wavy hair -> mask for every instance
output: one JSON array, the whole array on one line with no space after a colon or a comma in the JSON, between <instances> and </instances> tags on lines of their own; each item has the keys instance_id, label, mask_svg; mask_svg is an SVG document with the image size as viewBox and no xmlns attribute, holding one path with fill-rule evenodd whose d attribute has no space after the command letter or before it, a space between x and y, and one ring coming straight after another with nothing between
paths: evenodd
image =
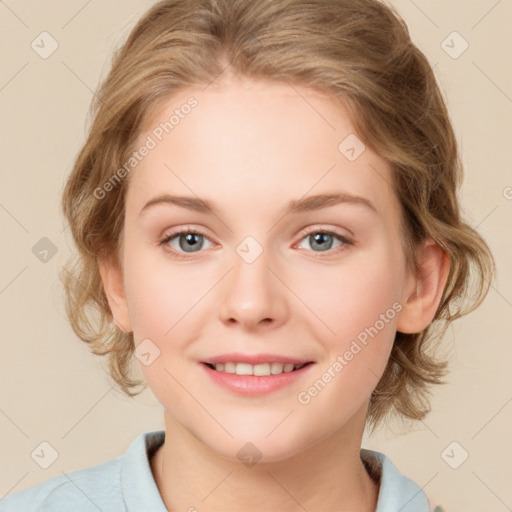
<instances>
[{"instance_id":1,"label":"wavy hair","mask_svg":"<svg viewBox=\"0 0 512 512\"><path fill-rule=\"evenodd\" d=\"M112 177L112 172L128 160L146 119L169 95L190 86L234 76L303 85L344 102L359 137L388 163L392 170L393 186L402 206L402 238L408 264L415 269L414 248L428 236L435 240L449 257L450 267L447 283L433 321L423 332L411 334L397 332L387 366L371 397L366 420L372 431L389 413L419 421L431 410L428 398L430 385L446 383L441 379L447 374L447 362L434 353L450 322L475 309L486 297L495 268L493 257L484 239L462 219L457 194L463 171L458 146L443 97L427 58L412 42L406 24L392 6L373 0L162 0L150 8L132 29L125 42L114 52L110 71L98 88L90 108L91 122L86 140L76 158L62 195L62 207L77 249L59 275L64 286L66 311L75 334L88 345L94 354L108 356L109 374L127 396L135 396L144 389L134 389L145 383L130 376L134 346L133 333L124 332L115 326L97 267L97 257L104 256L119 264L127 180L123 179L99 201L94 192Z\"/></svg>"}]
</instances>

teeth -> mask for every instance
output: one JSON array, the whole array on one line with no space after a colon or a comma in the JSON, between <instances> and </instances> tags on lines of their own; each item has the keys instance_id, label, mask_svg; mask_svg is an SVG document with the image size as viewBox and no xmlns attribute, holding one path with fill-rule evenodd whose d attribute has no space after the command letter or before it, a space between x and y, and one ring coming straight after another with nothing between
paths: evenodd
<instances>
[{"instance_id":1,"label":"teeth","mask_svg":"<svg viewBox=\"0 0 512 512\"><path fill-rule=\"evenodd\" d=\"M266 376L280 374L284 372L290 372L296 369L300 368L305 365L295 365L291 363L266 363L254 365L243 363L225 362L227 363L221 363L215 364L215 369L218 371L222 371L228 373L235 373L238 375L243 375Z\"/></svg>"},{"instance_id":2,"label":"teeth","mask_svg":"<svg viewBox=\"0 0 512 512\"><path fill-rule=\"evenodd\" d=\"M235 363L228 363L230 362L226 363L225 362L225 366L224 371L227 373L235 373L236 366ZM217 370L217 365L216 368Z\"/></svg>"}]
</instances>

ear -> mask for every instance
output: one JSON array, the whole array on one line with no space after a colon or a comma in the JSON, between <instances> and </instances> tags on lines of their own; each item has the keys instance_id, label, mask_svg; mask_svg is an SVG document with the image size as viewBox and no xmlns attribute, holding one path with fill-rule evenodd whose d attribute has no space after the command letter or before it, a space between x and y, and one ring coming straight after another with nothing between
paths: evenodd
<instances>
[{"instance_id":1,"label":"ear","mask_svg":"<svg viewBox=\"0 0 512 512\"><path fill-rule=\"evenodd\" d=\"M128 308L123 280L122 270L118 264L113 262L111 258L98 258L97 262L105 293L116 324L121 330L128 333L133 330L128 312Z\"/></svg>"},{"instance_id":2,"label":"ear","mask_svg":"<svg viewBox=\"0 0 512 512\"><path fill-rule=\"evenodd\" d=\"M432 321L437 310L447 281L450 263L448 255L443 250L433 239L429 238L418 248L417 254L418 270L415 276L410 273L402 302L402 308L397 319L397 331L404 333L419 333L428 327Z\"/></svg>"}]
</instances>

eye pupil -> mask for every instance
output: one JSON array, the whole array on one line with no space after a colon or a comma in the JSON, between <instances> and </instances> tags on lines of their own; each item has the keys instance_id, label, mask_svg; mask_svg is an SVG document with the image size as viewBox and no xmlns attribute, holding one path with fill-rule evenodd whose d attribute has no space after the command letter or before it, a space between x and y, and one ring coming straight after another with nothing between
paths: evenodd
<instances>
[{"instance_id":1,"label":"eye pupil","mask_svg":"<svg viewBox=\"0 0 512 512\"><path fill-rule=\"evenodd\" d=\"M201 246L201 242L195 241L195 237L199 237L203 236L195 233L187 233L184 237L187 243L192 245L190 245L182 244L181 242L183 235L180 238L180 248L185 251L187 251L187 249L199 247Z\"/></svg>"},{"instance_id":2,"label":"eye pupil","mask_svg":"<svg viewBox=\"0 0 512 512\"><path fill-rule=\"evenodd\" d=\"M317 233L313 234L315 235L310 235L314 242L310 245L313 249L313 245L318 244L318 247L323 250L324 249L330 249L332 246L333 239L332 235L326 233L322 233L321 232ZM331 239L329 240L326 243L326 237Z\"/></svg>"}]
</instances>

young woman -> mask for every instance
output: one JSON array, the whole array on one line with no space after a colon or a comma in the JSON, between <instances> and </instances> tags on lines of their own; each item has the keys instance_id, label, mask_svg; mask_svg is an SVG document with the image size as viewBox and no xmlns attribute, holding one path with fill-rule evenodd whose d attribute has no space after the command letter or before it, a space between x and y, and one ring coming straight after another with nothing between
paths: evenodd
<instances>
[{"instance_id":1,"label":"young woman","mask_svg":"<svg viewBox=\"0 0 512 512\"><path fill-rule=\"evenodd\" d=\"M63 195L63 208L78 249L75 260L63 273L69 318L77 335L97 354L108 355L112 377L130 397L139 384L128 375L134 356L163 408L166 430L140 434L124 455L102 464L60 476L2 499L0 510L201 511L237 511L441 512L419 485L401 474L385 454L360 448L365 425L372 431L390 414L421 420L428 413L427 391L446 374L446 362L435 358L430 350L450 322L478 305L485 296L494 261L484 240L461 219L456 193L463 172L449 116L427 59L411 42L406 25L389 7L375 0L165 0L155 4L137 24L118 53L94 103L94 120ZM471 268L480 293L471 303L464 301Z\"/></svg>"}]
</instances>

